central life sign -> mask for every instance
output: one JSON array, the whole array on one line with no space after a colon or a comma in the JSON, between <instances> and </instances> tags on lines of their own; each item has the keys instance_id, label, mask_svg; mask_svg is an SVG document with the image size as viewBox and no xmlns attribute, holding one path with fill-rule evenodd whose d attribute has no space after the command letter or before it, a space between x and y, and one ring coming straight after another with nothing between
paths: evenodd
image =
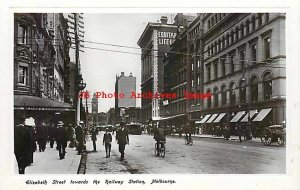
<instances>
[{"instance_id":1,"label":"central life sign","mask_svg":"<svg viewBox=\"0 0 300 190\"><path fill-rule=\"evenodd\" d=\"M176 33L174 32L158 32L158 44L161 45L171 45L174 41L176 37Z\"/></svg>"}]
</instances>

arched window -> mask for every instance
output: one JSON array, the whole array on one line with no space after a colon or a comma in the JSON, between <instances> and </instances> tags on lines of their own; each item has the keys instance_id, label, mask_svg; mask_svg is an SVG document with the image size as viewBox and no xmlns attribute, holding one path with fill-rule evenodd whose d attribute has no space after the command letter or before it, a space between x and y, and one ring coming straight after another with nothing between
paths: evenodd
<instances>
[{"instance_id":1,"label":"arched window","mask_svg":"<svg viewBox=\"0 0 300 190\"><path fill-rule=\"evenodd\" d=\"M239 87L240 102L241 103L246 103L246 82L245 78L243 78L240 80Z\"/></svg>"},{"instance_id":2,"label":"arched window","mask_svg":"<svg viewBox=\"0 0 300 190\"><path fill-rule=\"evenodd\" d=\"M258 81L257 77L253 76L251 79L251 102L257 102L258 98Z\"/></svg>"},{"instance_id":3,"label":"arched window","mask_svg":"<svg viewBox=\"0 0 300 190\"><path fill-rule=\"evenodd\" d=\"M263 77L263 84L264 100L266 100L271 99L272 95L272 76L268 71Z\"/></svg>"},{"instance_id":4,"label":"arched window","mask_svg":"<svg viewBox=\"0 0 300 190\"><path fill-rule=\"evenodd\" d=\"M230 92L229 90L230 101L230 105L235 105L236 103L236 99L235 88L236 88L234 83L232 82L230 85L230 90L229 88Z\"/></svg>"},{"instance_id":5,"label":"arched window","mask_svg":"<svg viewBox=\"0 0 300 190\"><path fill-rule=\"evenodd\" d=\"M211 108L211 97L208 97L207 100L207 108ZM211 94L211 92L208 88L207 93L207 94Z\"/></svg>"},{"instance_id":6,"label":"arched window","mask_svg":"<svg viewBox=\"0 0 300 190\"><path fill-rule=\"evenodd\" d=\"M222 106L226 106L227 101L226 92L226 87L224 84L221 88L221 92L222 102Z\"/></svg>"},{"instance_id":7,"label":"arched window","mask_svg":"<svg viewBox=\"0 0 300 190\"><path fill-rule=\"evenodd\" d=\"M219 91L217 87L215 87L214 90L214 95L213 93L214 99L214 106L215 108L219 106L218 105L219 97L218 99Z\"/></svg>"}]
</instances>

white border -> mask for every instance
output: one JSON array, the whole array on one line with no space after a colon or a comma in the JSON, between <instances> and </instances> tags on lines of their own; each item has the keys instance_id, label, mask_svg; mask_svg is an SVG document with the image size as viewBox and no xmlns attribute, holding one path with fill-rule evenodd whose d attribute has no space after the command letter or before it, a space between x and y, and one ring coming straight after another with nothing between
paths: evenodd
<instances>
[{"instance_id":1,"label":"white border","mask_svg":"<svg viewBox=\"0 0 300 190\"><path fill-rule=\"evenodd\" d=\"M53 179L67 179L81 180L88 179L91 181L94 179L100 179L103 183L97 186L93 185L46 185L47 189L87 188L90 189L151 189L155 188L190 189L240 189L300 189L300 176L299 157L300 149L299 138L300 140L299 121L300 111L299 109L300 101L299 97L300 67L299 59L296 59L299 54L300 35L299 26L299 3L297 0L283 1L276 0L272 1L264 1L260 0L250 1L218 1L214 0L206 1L160 1L156 0L151 2L133 1L109 1L105 2L93 1L34 1L0 1L0 48L1 52L0 69L0 86L3 87L0 93L1 97L0 101L2 126L0 142L1 146L0 179L0 189L45 189L45 186L39 185L25 185L26 179L47 179L48 183ZM159 13L168 12L172 13L183 12L287 12L286 26L287 80L287 124L288 128L287 165L287 175L212 175L192 174L152 175L148 174L138 175L31 175L19 176L13 174L13 164L15 160L13 153L13 60L13 12L73 12L96 13ZM178 183L174 185L144 185L124 185L120 186L114 185L108 186L103 184L104 179L117 179L126 181L131 178L134 179L143 179L150 182L152 178L175 179Z\"/></svg>"}]
</instances>

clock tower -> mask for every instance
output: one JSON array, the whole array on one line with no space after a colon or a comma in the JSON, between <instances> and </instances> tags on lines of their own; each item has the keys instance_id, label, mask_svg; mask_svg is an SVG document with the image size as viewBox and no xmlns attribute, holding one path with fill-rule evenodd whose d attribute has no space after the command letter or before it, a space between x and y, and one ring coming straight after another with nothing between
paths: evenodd
<instances>
[{"instance_id":1,"label":"clock tower","mask_svg":"<svg viewBox=\"0 0 300 190\"><path fill-rule=\"evenodd\" d=\"M91 104L92 104L92 113L98 113L98 98L96 98L96 93L94 93Z\"/></svg>"}]
</instances>

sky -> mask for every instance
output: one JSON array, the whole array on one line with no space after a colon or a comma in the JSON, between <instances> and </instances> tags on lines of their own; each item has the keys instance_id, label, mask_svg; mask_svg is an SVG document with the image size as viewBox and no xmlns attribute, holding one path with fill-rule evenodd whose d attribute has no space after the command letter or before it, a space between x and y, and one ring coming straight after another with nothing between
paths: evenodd
<instances>
[{"instance_id":1,"label":"sky","mask_svg":"<svg viewBox=\"0 0 300 190\"><path fill-rule=\"evenodd\" d=\"M125 76L128 76L131 71L137 82L136 87L137 93L140 93L141 73L141 56L132 54L112 52L89 49L85 48L83 53L80 58L82 74L84 80L87 85L85 89L92 93L97 92L114 93L114 87L116 76L121 74L121 72L125 72ZM174 18L175 14L169 14L165 13L157 14L132 14L126 13L122 14L110 13L103 13L101 14L84 14L84 23L85 33L84 40L88 41L129 46L139 48L137 43L148 22L156 22L160 20L161 16L168 16L168 22L173 23L170 18ZM142 53L140 49L123 48L99 44L89 43L85 42L84 46L88 47L113 50L131 52L139 54ZM107 112L109 108L114 107L114 98L99 99L98 112ZM137 99L137 107L140 107L140 99Z\"/></svg>"}]
</instances>

